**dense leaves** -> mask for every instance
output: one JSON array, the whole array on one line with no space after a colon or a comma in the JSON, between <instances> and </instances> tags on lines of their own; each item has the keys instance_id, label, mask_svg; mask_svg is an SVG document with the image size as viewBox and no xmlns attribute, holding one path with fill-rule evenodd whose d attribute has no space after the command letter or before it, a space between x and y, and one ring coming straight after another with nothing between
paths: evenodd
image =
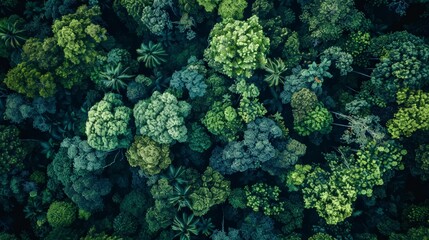
<instances>
[{"instance_id":1,"label":"dense leaves","mask_svg":"<svg viewBox=\"0 0 429 240\"><path fill-rule=\"evenodd\" d=\"M376 240L425 240L429 234L429 193L425 188L429 179L429 61L428 0L61 0L30 1L2 0L0 7L0 239L93 240L141 239L146 240L191 240L195 239L236 240Z\"/></svg>"}]
</instances>

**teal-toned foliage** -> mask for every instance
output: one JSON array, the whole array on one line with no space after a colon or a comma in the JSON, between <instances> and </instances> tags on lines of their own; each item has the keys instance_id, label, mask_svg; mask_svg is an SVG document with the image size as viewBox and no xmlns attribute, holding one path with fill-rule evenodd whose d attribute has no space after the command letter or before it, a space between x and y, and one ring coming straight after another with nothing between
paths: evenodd
<instances>
[{"instance_id":1,"label":"teal-toned foliage","mask_svg":"<svg viewBox=\"0 0 429 240\"><path fill-rule=\"evenodd\" d=\"M149 99L139 101L134 107L134 116L136 123L137 132L148 137L161 144L170 144L176 141L181 142L185 142L187 139L187 135L188 131L185 125L185 119L190 113L191 105L184 101L179 101L173 94L166 92L162 93L155 91Z\"/></svg>"}]
</instances>

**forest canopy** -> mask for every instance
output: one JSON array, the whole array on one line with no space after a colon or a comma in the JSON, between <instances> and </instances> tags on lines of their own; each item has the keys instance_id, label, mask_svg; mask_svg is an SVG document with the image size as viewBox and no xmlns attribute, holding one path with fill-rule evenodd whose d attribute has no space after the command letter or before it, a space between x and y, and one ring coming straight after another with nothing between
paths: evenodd
<instances>
[{"instance_id":1,"label":"forest canopy","mask_svg":"<svg viewBox=\"0 0 429 240\"><path fill-rule=\"evenodd\" d=\"M1 0L0 5L0 240L30 239L63 240L198 240L202 239L225 240L429 240L429 88L429 0L25 0Z\"/></svg>"}]
</instances>

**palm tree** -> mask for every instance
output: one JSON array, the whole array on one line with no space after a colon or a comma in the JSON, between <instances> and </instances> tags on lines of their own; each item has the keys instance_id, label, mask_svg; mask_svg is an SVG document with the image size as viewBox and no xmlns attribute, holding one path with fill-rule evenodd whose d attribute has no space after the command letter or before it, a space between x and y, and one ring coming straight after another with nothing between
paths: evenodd
<instances>
[{"instance_id":1,"label":"palm tree","mask_svg":"<svg viewBox=\"0 0 429 240\"><path fill-rule=\"evenodd\" d=\"M268 60L263 69L269 73L265 75L264 81L268 82L270 87L273 86L277 86L281 83L283 83L284 78L285 77L281 76L287 69L287 68L282 59L277 59L273 60L269 59Z\"/></svg>"},{"instance_id":2,"label":"palm tree","mask_svg":"<svg viewBox=\"0 0 429 240\"><path fill-rule=\"evenodd\" d=\"M167 54L164 49L160 43L154 44L151 40L147 46L144 42L141 44L140 48L136 50L139 55L137 59L140 63L142 61L144 62L146 67L149 68L154 68L158 66L162 63L167 61L166 60Z\"/></svg>"},{"instance_id":3,"label":"palm tree","mask_svg":"<svg viewBox=\"0 0 429 240\"><path fill-rule=\"evenodd\" d=\"M5 26L0 25L0 38L4 41L6 46L14 48L20 48L23 42L25 42L27 39L22 33L26 31L17 28L17 23L16 21L13 25L9 23Z\"/></svg>"},{"instance_id":4,"label":"palm tree","mask_svg":"<svg viewBox=\"0 0 429 240\"><path fill-rule=\"evenodd\" d=\"M106 88L118 91L121 89L126 88L127 84L123 81L131 78L134 76L126 74L126 72L129 68L122 69L122 67L121 63L117 63L119 64L115 68L112 66L107 66L105 71L100 73L100 75L103 79L102 82Z\"/></svg>"},{"instance_id":5,"label":"palm tree","mask_svg":"<svg viewBox=\"0 0 429 240\"><path fill-rule=\"evenodd\" d=\"M198 234L198 230L197 225L199 221L198 219L194 219L194 215L192 214L188 216L186 213L183 213L181 219L176 216L173 222L172 229L173 231L177 231L175 237L179 237L180 239L181 240L190 240L191 238L191 234L196 235Z\"/></svg>"}]
</instances>

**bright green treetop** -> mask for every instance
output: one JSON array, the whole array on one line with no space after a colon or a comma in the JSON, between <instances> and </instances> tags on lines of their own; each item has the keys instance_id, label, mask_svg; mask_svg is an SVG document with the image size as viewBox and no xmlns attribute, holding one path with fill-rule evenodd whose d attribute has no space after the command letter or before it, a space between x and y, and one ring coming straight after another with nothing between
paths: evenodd
<instances>
[{"instance_id":1,"label":"bright green treetop","mask_svg":"<svg viewBox=\"0 0 429 240\"><path fill-rule=\"evenodd\" d=\"M57 40L57 44L63 49L65 58L75 64L82 62L86 63L90 63L94 61L98 53L94 49L94 45L106 40L107 40L106 33L106 29L92 22L93 19L101 15L100 8L96 7L89 8L86 6L80 6L75 13L64 16L59 20L55 21L52 28L54 34L54 38Z\"/></svg>"},{"instance_id":2,"label":"bright green treetop","mask_svg":"<svg viewBox=\"0 0 429 240\"><path fill-rule=\"evenodd\" d=\"M245 187L245 192L247 200L247 206L251 208L255 212L261 211L268 216L275 215L279 215L284 209L284 203L280 199L280 195L281 191L278 186L270 186L265 183L257 183L253 185Z\"/></svg>"},{"instance_id":3,"label":"bright green treetop","mask_svg":"<svg viewBox=\"0 0 429 240\"><path fill-rule=\"evenodd\" d=\"M420 90L415 91L407 89L401 89L397 94L397 103L401 106L396 114L395 112L394 118L389 120L387 123L388 132L392 135L392 138L399 138L403 136L409 137L415 132L419 130L429 130L429 93L424 92Z\"/></svg>"},{"instance_id":4,"label":"bright green treetop","mask_svg":"<svg viewBox=\"0 0 429 240\"><path fill-rule=\"evenodd\" d=\"M266 57L269 47L269 38L265 37L257 16L253 16L245 21L234 20L229 18L215 25L211 32L209 37L210 41L210 45L205 51L204 55L206 60L211 67L230 77L244 77L249 78L252 76L253 70L263 67L267 62Z\"/></svg>"}]
</instances>

